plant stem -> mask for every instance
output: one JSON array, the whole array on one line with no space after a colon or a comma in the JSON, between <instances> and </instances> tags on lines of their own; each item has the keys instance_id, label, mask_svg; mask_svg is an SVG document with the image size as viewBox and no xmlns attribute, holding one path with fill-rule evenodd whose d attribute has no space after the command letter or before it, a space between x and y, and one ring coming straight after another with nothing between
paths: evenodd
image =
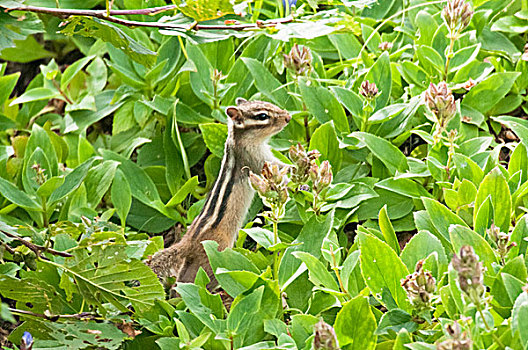
<instances>
[{"instance_id":1,"label":"plant stem","mask_svg":"<svg viewBox=\"0 0 528 350\"><path fill-rule=\"evenodd\" d=\"M455 38L456 37L458 37L458 32L457 32L454 37L451 33L450 36L450 45L448 50L446 59L446 63L445 67L443 80L447 82L449 67L450 61L453 55L453 48L455 40Z\"/></svg>"},{"instance_id":2,"label":"plant stem","mask_svg":"<svg viewBox=\"0 0 528 350\"><path fill-rule=\"evenodd\" d=\"M273 252L274 257L273 268L273 274L274 278L278 281L278 277L279 257L279 251L275 251L277 252ZM275 244L279 243L278 242L278 222L274 218L273 223L274 243Z\"/></svg>"},{"instance_id":3,"label":"plant stem","mask_svg":"<svg viewBox=\"0 0 528 350\"><path fill-rule=\"evenodd\" d=\"M73 255L69 253L55 250L53 249L40 246L34 244L22 238L3 230L1 232L7 236L16 240L20 242L25 246L34 252L39 257L42 251L50 253L54 255L65 257L72 257Z\"/></svg>"},{"instance_id":4,"label":"plant stem","mask_svg":"<svg viewBox=\"0 0 528 350\"><path fill-rule=\"evenodd\" d=\"M31 312L31 311L16 309L12 308L8 308L10 312L20 315L28 316L32 316L46 319L46 320L55 322L61 319L71 319L88 320L88 319L92 320L98 318L95 314L88 312L84 312L76 314L49 315Z\"/></svg>"},{"instance_id":5,"label":"plant stem","mask_svg":"<svg viewBox=\"0 0 528 350\"><path fill-rule=\"evenodd\" d=\"M483 321L485 327L488 332L490 332L491 335L494 340L500 348L505 349L505 347L500 340L497 335L493 332L492 332L491 328L487 322L485 317L484 316L480 303L476 305L477 310L479 313Z\"/></svg>"},{"instance_id":6,"label":"plant stem","mask_svg":"<svg viewBox=\"0 0 528 350\"><path fill-rule=\"evenodd\" d=\"M171 23L149 22L133 21L105 15L107 10L88 10L66 9L61 9L33 6L27 6L9 7L5 5L0 5L3 8L8 12L13 11L23 11L53 15L63 18L71 16L79 16L92 17L118 24L130 27L149 27L161 29L168 29L185 31L190 30L226 30L243 31L249 29L257 29L269 27L273 27L280 23L288 23L294 20L292 16L285 17L273 20L255 23L251 23L227 25L206 25L193 23L191 26ZM128 10L110 10L110 15L124 15L128 14L143 15L150 15L169 10L175 9L176 5L144 9Z\"/></svg>"}]
</instances>

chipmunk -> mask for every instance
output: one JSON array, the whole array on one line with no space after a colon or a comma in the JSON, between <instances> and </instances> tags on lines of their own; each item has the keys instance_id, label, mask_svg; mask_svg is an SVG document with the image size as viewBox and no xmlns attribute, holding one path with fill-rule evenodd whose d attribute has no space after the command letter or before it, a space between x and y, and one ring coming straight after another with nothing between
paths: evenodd
<instances>
[{"instance_id":1,"label":"chipmunk","mask_svg":"<svg viewBox=\"0 0 528 350\"><path fill-rule=\"evenodd\" d=\"M219 243L219 251L233 246L237 235L253 199L254 192L248 180L248 169L256 173L260 173L266 161L280 163L273 155L267 142L269 138L282 130L291 119L289 113L270 103L262 101L248 101L242 98L236 98L236 106L229 107L225 110L228 117L228 137L225 144L225 149L221 167L218 177L206 200L201 212L192 223L181 241L155 254L147 263L159 277L174 276L178 282L193 282L200 265L214 282L214 276L201 242L207 240L213 240Z\"/></svg>"}]
</instances>

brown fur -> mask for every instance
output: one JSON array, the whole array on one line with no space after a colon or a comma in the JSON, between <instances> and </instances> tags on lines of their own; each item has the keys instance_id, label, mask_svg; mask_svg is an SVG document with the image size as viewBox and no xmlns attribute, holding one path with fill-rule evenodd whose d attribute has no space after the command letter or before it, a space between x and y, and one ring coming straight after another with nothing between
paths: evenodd
<instances>
[{"instance_id":1,"label":"brown fur","mask_svg":"<svg viewBox=\"0 0 528 350\"><path fill-rule=\"evenodd\" d=\"M207 217L207 200L201 213L192 223L181 241L155 254L150 260L148 264L158 276L175 276L178 282L193 282L199 267L203 267L213 282L214 276L201 242L207 240L216 241L219 245L219 250L232 247L255 193L248 182L248 168L256 173L260 173L265 161L278 162L272 154L267 142L270 137L283 129L291 118L287 112L268 102L237 99L237 106L228 108L226 112L229 117L229 134L226 142L222 170L227 173L230 169L232 186L231 190L219 191L219 195L229 192L224 202L225 206L220 222L214 223L221 209L222 199L220 196L214 204L210 198L209 211L213 212L212 217ZM265 113L270 116L269 123L253 119L258 113ZM221 182L222 174L220 174L216 184L221 188ZM213 186L212 194L217 189ZM230 163L234 165L229 169Z\"/></svg>"}]
</instances>

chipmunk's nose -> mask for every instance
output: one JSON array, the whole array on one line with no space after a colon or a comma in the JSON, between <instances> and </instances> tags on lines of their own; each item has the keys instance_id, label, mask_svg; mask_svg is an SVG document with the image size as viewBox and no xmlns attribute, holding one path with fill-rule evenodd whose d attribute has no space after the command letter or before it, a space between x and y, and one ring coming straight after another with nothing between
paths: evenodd
<instances>
[{"instance_id":1,"label":"chipmunk's nose","mask_svg":"<svg viewBox=\"0 0 528 350\"><path fill-rule=\"evenodd\" d=\"M285 118L286 123L289 123L291 119L291 115L287 114Z\"/></svg>"}]
</instances>

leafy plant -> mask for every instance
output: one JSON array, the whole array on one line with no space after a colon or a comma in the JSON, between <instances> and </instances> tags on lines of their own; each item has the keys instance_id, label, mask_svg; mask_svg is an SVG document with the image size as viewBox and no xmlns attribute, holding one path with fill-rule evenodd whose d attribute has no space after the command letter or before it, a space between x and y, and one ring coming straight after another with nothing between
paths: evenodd
<instances>
[{"instance_id":1,"label":"leafy plant","mask_svg":"<svg viewBox=\"0 0 528 350\"><path fill-rule=\"evenodd\" d=\"M527 1L398 1L278 2L262 1L235 3L202 0L172 5L160 0L72 1L2 1L0 45L0 207L0 318L9 335L1 344L9 348L30 348L291 349L527 349L528 147L528 52L526 46ZM179 283L168 292L143 261L183 232L198 214L220 168L227 132L225 110L238 97L267 100L287 109L293 117L289 125L269 142L288 169L267 165L262 174L251 174L251 182L258 193L234 247L219 251L215 242L203 243L220 288L208 291L209 277L200 269L194 283Z\"/></svg>"}]
</instances>

